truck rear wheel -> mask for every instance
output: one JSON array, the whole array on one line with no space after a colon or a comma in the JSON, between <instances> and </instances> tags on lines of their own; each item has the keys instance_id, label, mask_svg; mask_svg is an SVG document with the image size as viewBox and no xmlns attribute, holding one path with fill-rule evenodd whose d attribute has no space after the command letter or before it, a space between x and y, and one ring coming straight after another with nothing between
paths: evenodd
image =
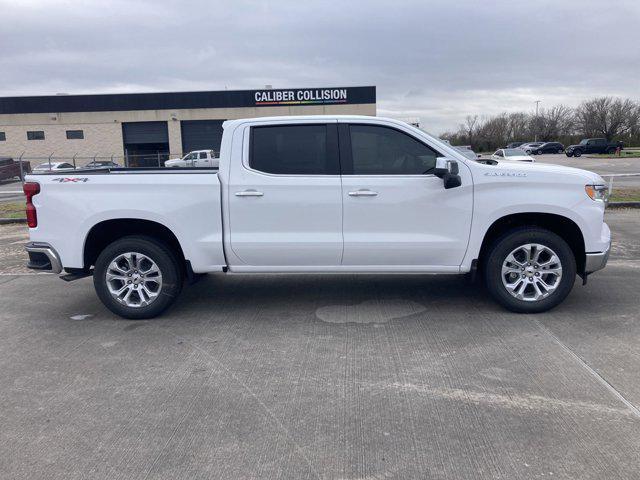
<instances>
[{"instance_id":1,"label":"truck rear wheel","mask_svg":"<svg viewBox=\"0 0 640 480\"><path fill-rule=\"evenodd\" d=\"M487 288L496 301L511 311L522 313L536 313L546 311L560 304L571 291L576 278L576 264L574 255L567 242L553 232L538 227L525 227L510 231L494 242L487 255L484 265L484 274Z\"/></svg>"},{"instance_id":2,"label":"truck rear wheel","mask_svg":"<svg viewBox=\"0 0 640 480\"><path fill-rule=\"evenodd\" d=\"M94 285L98 296L104 305L115 314L128 319L148 319L159 315L173 303L180 292L182 285L182 273L175 255L166 245L147 236L128 236L111 243L101 253L95 263L94 278Z\"/></svg>"}]
</instances>

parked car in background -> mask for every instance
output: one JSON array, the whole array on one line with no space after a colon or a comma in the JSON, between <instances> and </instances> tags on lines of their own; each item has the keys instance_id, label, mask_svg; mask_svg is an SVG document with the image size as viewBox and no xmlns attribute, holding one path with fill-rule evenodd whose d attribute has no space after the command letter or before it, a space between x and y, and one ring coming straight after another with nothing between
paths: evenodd
<instances>
[{"instance_id":1,"label":"parked car in background","mask_svg":"<svg viewBox=\"0 0 640 480\"><path fill-rule=\"evenodd\" d=\"M507 144L505 148L516 148L522 146L520 145L524 145L524 142L512 142L508 144Z\"/></svg>"},{"instance_id":2,"label":"parked car in background","mask_svg":"<svg viewBox=\"0 0 640 480\"><path fill-rule=\"evenodd\" d=\"M564 145L558 142L546 142L539 146L532 149L531 153L536 155L541 154L560 154L564 152Z\"/></svg>"},{"instance_id":3,"label":"parked car in background","mask_svg":"<svg viewBox=\"0 0 640 480\"><path fill-rule=\"evenodd\" d=\"M519 146L518 148L525 151L527 153L531 153L533 149L534 149L542 145L545 142L528 142L530 143L525 143Z\"/></svg>"},{"instance_id":4,"label":"parked car in background","mask_svg":"<svg viewBox=\"0 0 640 480\"><path fill-rule=\"evenodd\" d=\"M216 157L214 150L198 150L190 152L182 158L167 160L164 165L167 167L185 167L218 168L219 164L219 158Z\"/></svg>"},{"instance_id":5,"label":"parked car in background","mask_svg":"<svg viewBox=\"0 0 640 480\"><path fill-rule=\"evenodd\" d=\"M583 154L614 154L617 149L623 150L623 142L620 141L616 142L609 142L604 138L591 138L589 139L583 139L578 145L571 145L565 149L565 153L567 157L573 157L571 156L579 157Z\"/></svg>"},{"instance_id":6,"label":"parked car in background","mask_svg":"<svg viewBox=\"0 0 640 480\"><path fill-rule=\"evenodd\" d=\"M498 149L491 157L492 159L497 160L517 161L530 162L535 162L534 158L527 154L522 150L518 148L511 149Z\"/></svg>"},{"instance_id":7,"label":"parked car in background","mask_svg":"<svg viewBox=\"0 0 640 480\"><path fill-rule=\"evenodd\" d=\"M116 168L120 167L120 165L112 161L93 161L82 167L85 168L89 169L110 168Z\"/></svg>"},{"instance_id":8,"label":"parked car in background","mask_svg":"<svg viewBox=\"0 0 640 480\"><path fill-rule=\"evenodd\" d=\"M0 180L4 180L16 178L16 177L22 179L23 175L31 172L31 167L29 161L22 161L22 171L21 169L20 162L16 161L12 158L8 157L0 157Z\"/></svg>"},{"instance_id":9,"label":"parked car in background","mask_svg":"<svg viewBox=\"0 0 640 480\"><path fill-rule=\"evenodd\" d=\"M51 171L68 171L76 169L73 164L66 162L47 162L39 165L33 169L33 173L39 173Z\"/></svg>"},{"instance_id":10,"label":"parked car in background","mask_svg":"<svg viewBox=\"0 0 640 480\"><path fill-rule=\"evenodd\" d=\"M472 160L477 160L478 156L469 146L456 146L452 148L454 148L467 158L471 159Z\"/></svg>"}]
</instances>

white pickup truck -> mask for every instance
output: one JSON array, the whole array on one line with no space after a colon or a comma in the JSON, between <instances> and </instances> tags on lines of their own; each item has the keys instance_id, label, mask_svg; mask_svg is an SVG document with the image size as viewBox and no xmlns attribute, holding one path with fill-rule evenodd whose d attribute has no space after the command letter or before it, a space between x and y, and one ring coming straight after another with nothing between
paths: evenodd
<instances>
[{"instance_id":1,"label":"white pickup truck","mask_svg":"<svg viewBox=\"0 0 640 480\"><path fill-rule=\"evenodd\" d=\"M377 117L347 116L313 116L244 119L225 122L218 169L120 169L29 175L25 184L30 241L27 247L31 268L61 273L68 280L92 274L97 294L108 309L126 318L154 318L173 303L185 282L203 273L361 273L482 274L491 295L506 308L519 312L541 312L556 306L571 292L577 274L586 281L587 275L606 266L610 247L610 231L603 219L607 192L602 177L584 170L552 165L470 160L450 146L403 122Z\"/></svg>"},{"instance_id":2,"label":"white pickup truck","mask_svg":"<svg viewBox=\"0 0 640 480\"><path fill-rule=\"evenodd\" d=\"M219 159L215 155L214 150L197 150L188 153L188 154L181 158L167 160L164 164L165 167L211 167L218 168Z\"/></svg>"}]
</instances>

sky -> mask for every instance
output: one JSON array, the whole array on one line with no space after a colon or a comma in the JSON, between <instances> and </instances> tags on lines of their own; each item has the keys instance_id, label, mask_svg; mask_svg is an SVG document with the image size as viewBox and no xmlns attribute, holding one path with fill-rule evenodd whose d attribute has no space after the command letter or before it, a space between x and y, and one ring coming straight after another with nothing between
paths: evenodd
<instances>
[{"instance_id":1,"label":"sky","mask_svg":"<svg viewBox=\"0 0 640 480\"><path fill-rule=\"evenodd\" d=\"M377 86L378 114L398 118L419 118L422 127L434 133L455 130L467 115L487 116L509 111L534 111L536 99L542 108L562 103L573 107L588 98L606 95L640 98L640 0L475 1L459 0L369 0L178 1L104 0L100 1L0 0L0 96L206 90L310 87L373 85Z\"/></svg>"}]
</instances>

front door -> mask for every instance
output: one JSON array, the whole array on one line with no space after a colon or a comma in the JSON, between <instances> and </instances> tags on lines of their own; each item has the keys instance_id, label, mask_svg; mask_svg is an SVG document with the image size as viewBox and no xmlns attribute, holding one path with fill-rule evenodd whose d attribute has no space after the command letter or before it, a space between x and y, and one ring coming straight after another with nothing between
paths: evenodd
<instances>
[{"instance_id":1,"label":"front door","mask_svg":"<svg viewBox=\"0 0 640 480\"><path fill-rule=\"evenodd\" d=\"M231 169L228 192L231 249L241 263L239 267L260 267L265 271L286 268L294 270L320 269L324 266L333 267L340 265L342 250L342 208L337 139L337 123L282 124L263 126L258 125L245 129L243 165Z\"/></svg>"},{"instance_id":2,"label":"front door","mask_svg":"<svg viewBox=\"0 0 640 480\"><path fill-rule=\"evenodd\" d=\"M463 186L445 190L441 179L433 175L436 158L443 155L408 131L392 125L352 124L340 123L341 162L343 167L342 188L344 214L343 221L344 250L342 265L362 268L424 271L433 270L454 271L462 262L468 243L471 223L473 194L471 177L463 162L459 162Z\"/></svg>"}]
</instances>

